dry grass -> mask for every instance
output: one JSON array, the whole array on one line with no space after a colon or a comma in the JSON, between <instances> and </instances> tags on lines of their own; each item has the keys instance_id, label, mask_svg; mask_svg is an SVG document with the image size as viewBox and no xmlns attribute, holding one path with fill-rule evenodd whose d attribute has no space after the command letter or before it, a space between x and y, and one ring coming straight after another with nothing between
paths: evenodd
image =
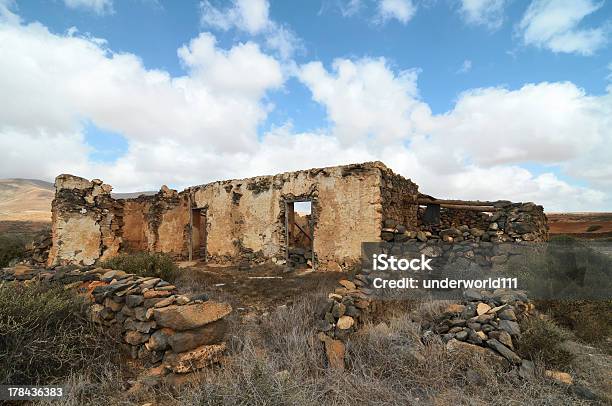
<instances>
[{"instance_id":1,"label":"dry grass","mask_svg":"<svg viewBox=\"0 0 612 406\"><path fill-rule=\"evenodd\" d=\"M91 377L84 376L74 383L77 389L62 403L66 405L89 404L142 404L146 402L168 405L312 405L353 406L359 404L388 405L462 405L485 404L501 405L514 404L586 404L561 387L553 384L539 376L531 381L520 380L515 370L491 363L479 356L450 354L442 342L435 340L424 346L419 339L420 323L413 321L416 317L428 318L435 309L430 305L419 308L425 313L405 312L390 318L386 324L367 324L347 344L347 371L339 372L325 368L322 346L313 334L314 317L322 297L308 297L288 307L282 307L257 323L244 325L234 318L228 359L222 367L205 371L191 385L178 390L165 386L122 395L120 385L112 382L121 382L121 376L111 374L104 378L99 376L92 382L100 382L95 394L87 391L91 386Z\"/></svg>"}]
</instances>

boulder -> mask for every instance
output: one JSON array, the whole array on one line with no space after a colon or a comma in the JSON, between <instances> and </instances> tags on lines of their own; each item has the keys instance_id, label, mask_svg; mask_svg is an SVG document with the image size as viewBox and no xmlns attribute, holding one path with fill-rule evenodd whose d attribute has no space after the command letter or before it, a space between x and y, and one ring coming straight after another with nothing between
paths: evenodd
<instances>
[{"instance_id":1,"label":"boulder","mask_svg":"<svg viewBox=\"0 0 612 406\"><path fill-rule=\"evenodd\" d=\"M148 341L149 339L149 334L145 334L137 331L129 330L126 334L124 338L125 342L132 345L137 345L142 344Z\"/></svg>"},{"instance_id":2,"label":"boulder","mask_svg":"<svg viewBox=\"0 0 612 406\"><path fill-rule=\"evenodd\" d=\"M204 345L187 352L177 353L167 351L164 356L163 363L165 367L175 373L186 373L203 368L219 361L222 354L226 348L226 343L219 343L221 344Z\"/></svg>"},{"instance_id":3,"label":"boulder","mask_svg":"<svg viewBox=\"0 0 612 406\"><path fill-rule=\"evenodd\" d=\"M513 364L517 365L521 363L521 358L515 353L507 347L500 342L495 339L490 339L487 341L487 345L501 354L505 358Z\"/></svg>"},{"instance_id":4,"label":"boulder","mask_svg":"<svg viewBox=\"0 0 612 406\"><path fill-rule=\"evenodd\" d=\"M225 320L221 319L203 326L196 329L184 331L180 331L168 337L168 343L174 352L178 353L188 351L206 344L217 344L223 341L223 339L227 330L227 323Z\"/></svg>"},{"instance_id":5,"label":"boulder","mask_svg":"<svg viewBox=\"0 0 612 406\"><path fill-rule=\"evenodd\" d=\"M209 301L202 303L197 303L180 306L174 305L153 310L153 317L159 326L171 328L178 331L189 330L197 328L220 319L228 315L233 310L229 304Z\"/></svg>"}]
</instances>

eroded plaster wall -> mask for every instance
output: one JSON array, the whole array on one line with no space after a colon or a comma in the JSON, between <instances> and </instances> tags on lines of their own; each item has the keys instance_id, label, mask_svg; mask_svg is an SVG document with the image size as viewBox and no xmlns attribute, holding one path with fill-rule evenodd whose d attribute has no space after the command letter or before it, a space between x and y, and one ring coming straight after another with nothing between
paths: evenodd
<instances>
[{"instance_id":1,"label":"eroded plaster wall","mask_svg":"<svg viewBox=\"0 0 612 406\"><path fill-rule=\"evenodd\" d=\"M378 241L382 220L382 212L380 192L382 162L316 169L246 179L218 182L191 188L195 207L206 209L207 229L207 249L209 259L221 262L253 257L272 258L285 258L285 214L284 201L289 200L311 200L314 225L314 236L313 247L317 269L324 270L339 270L352 266L360 259L362 241Z\"/></svg>"}]
</instances>

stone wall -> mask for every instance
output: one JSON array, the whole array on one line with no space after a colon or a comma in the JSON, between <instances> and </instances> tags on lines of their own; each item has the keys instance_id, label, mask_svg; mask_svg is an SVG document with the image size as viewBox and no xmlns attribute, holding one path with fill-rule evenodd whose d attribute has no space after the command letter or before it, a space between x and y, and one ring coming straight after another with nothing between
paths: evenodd
<instances>
[{"instance_id":1,"label":"stone wall","mask_svg":"<svg viewBox=\"0 0 612 406\"><path fill-rule=\"evenodd\" d=\"M97 260L108 258L117 254L120 250L122 225L121 205L116 202L110 195L112 187L96 179L91 181L71 175L60 175L55 180L56 194L52 204L52 246L50 250L48 261L48 265L57 265L69 263L78 263L86 265L93 265Z\"/></svg>"},{"instance_id":2,"label":"stone wall","mask_svg":"<svg viewBox=\"0 0 612 406\"><path fill-rule=\"evenodd\" d=\"M206 209L208 257L217 262L237 262L247 258L284 259L286 255L285 214L285 200L310 200L312 204L312 214L314 225L314 239L315 269L339 271L355 265L359 260L362 241L375 241L381 232L382 212L380 195L382 162L307 170L240 180L223 181L190 188L195 206Z\"/></svg>"},{"instance_id":3,"label":"stone wall","mask_svg":"<svg viewBox=\"0 0 612 406\"><path fill-rule=\"evenodd\" d=\"M178 257L186 257L188 252L189 214L187 194L180 194L163 186L159 193L153 196L143 196L133 199L114 199L111 195L112 187L96 179L91 181L71 175L59 175L55 181L56 193L52 205L52 243L47 262L49 266L70 264L89 265L115 256L121 252L141 251L162 252Z\"/></svg>"},{"instance_id":4,"label":"stone wall","mask_svg":"<svg viewBox=\"0 0 612 406\"><path fill-rule=\"evenodd\" d=\"M419 208L419 230L429 234L427 238L440 239L448 242L469 240L501 242L514 241L526 241L539 242L548 240L548 226L543 207L532 203L514 203L507 201L498 201L494 203L494 212L484 212L440 207L440 214L441 221L439 225L425 225L422 220L425 208Z\"/></svg>"},{"instance_id":5,"label":"stone wall","mask_svg":"<svg viewBox=\"0 0 612 406\"><path fill-rule=\"evenodd\" d=\"M31 281L59 284L76 290L90 301L90 316L96 323L115 330L121 337L123 350L132 358L140 360L147 367L162 366L162 375L170 373L181 374L191 372L217 362L226 348L225 339L227 324L225 318L233 311L229 304L211 301L204 294L192 296L180 295L174 286L158 278L144 277L115 270L96 268L76 269L72 268L49 270L18 267L0 270L0 283L14 281L27 283Z\"/></svg>"},{"instance_id":6,"label":"stone wall","mask_svg":"<svg viewBox=\"0 0 612 406\"><path fill-rule=\"evenodd\" d=\"M383 218L383 222L387 221L387 225L394 224L393 227L398 224L404 225L408 230L416 230L418 225L418 206L417 202L418 194L418 186L410 180L394 173L389 168L384 168L380 170L382 175L381 184L381 194Z\"/></svg>"}]
</instances>

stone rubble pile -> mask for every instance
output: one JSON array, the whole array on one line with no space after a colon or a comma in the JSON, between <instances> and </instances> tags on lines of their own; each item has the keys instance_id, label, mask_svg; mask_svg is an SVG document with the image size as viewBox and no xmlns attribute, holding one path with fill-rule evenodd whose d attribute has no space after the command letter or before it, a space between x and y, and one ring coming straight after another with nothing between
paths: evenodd
<instances>
[{"instance_id":1,"label":"stone rubble pile","mask_svg":"<svg viewBox=\"0 0 612 406\"><path fill-rule=\"evenodd\" d=\"M312 250L298 247L299 248L289 248L288 253L288 260L286 263L287 266L296 269L301 269L313 266L312 265Z\"/></svg>"},{"instance_id":2,"label":"stone rubble pile","mask_svg":"<svg viewBox=\"0 0 612 406\"><path fill-rule=\"evenodd\" d=\"M160 366L161 376L169 373L182 374L200 369L218 361L226 347L224 340L227 327L226 317L233 310L229 304L210 301L205 294L188 296L178 294L175 286L158 278L140 276L117 270L98 268L88 268L76 269L69 267L52 270L34 269L24 266L0 270L0 283L7 281L29 282L34 281L63 284L66 289L73 288L91 300L90 315L96 323L118 329L123 339L123 348L132 358L141 360L146 366Z\"/></svg>"},{"instance_id":3,"label":"stone rubble pile","mask_svg":"<svg viewBox=\"0 0 612 406\"><path fill-rule=\"evenodd\" d=\"M533 313L535 308L522 291L501 290L489 291L465 290L464 295L465 299L462 304L455 304L449 305L445 312L431 323L424 325L423 339L426 340L434 334L441 336L443 341L447 343L455 340L477 346L490 348L513 364L518 365L523 361L515 352L521 333L519 321Z\"/></svg>"},{"instance_id":4,"label":"stone rubble pile","mask_svg":"<svg viewBox=\"0 0 612 406\"><path fill-rule=\"evenodd\" d=\"M372 292L367 286L368 282L364 275L358 274L352 280L344 279L339 281L340 287L336 288L334 292L329 294L327 299L318 311L318 319L316 323L316 328L319 333L319 339L325 344L325 348L330 367L337 369L344 369L344 341L354 332L363 321L365 314L371 306L372 302L369 296Z\"/></svg>"},{"instance_id":5,"label":"stone rubble pile","mask_svg":"<svg viewBox=\"0 0 612 406\"><path fill-rule=\"evenodd\" d=\"M47 262L52 243L51 232L45 232L40 235L31 242L26 246L26 251L25 256L30 263L44 266Z\"/></svg>"}]
</instances>

